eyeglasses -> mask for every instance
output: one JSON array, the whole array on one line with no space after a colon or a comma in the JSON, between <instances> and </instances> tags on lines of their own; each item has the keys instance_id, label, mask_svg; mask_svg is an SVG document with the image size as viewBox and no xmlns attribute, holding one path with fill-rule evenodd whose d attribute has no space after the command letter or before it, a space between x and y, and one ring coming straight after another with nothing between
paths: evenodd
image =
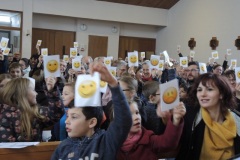
<instances>
[{"instance_id":1,"label":"eyeglasses","mask_svg":"<svg viewBox=\"0 0 240 160\"><path fill-rule=\"evenodd\" d=\"M156 94L151 94L154 96L160 95L160 93L154 93Z\"/></svg>"},{"instance_id":2,"label":"eyeglasses","mask_svg":"<svg viewBox=\"0 0 240 160\"><path fill-rule=\"evenodd\" d=\"M124 89L121 91L131 91L133 89Z\"/></svg>"},{"instance_id":3,"label":"eyeglasses","mask_svg":"<svg viewBox=\"0 0 240 160\"><path fill-rule=\"evenodd\" d=\"M186 72L198 72L200 70L198 69L192 69L190 70L188 69L183 70Z\"/></svg>"}]
</instances>

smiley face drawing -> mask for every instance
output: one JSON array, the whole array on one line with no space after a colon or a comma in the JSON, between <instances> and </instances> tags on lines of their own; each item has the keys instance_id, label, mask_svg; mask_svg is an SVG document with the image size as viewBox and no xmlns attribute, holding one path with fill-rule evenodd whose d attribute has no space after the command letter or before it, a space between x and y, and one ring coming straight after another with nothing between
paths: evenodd
<instances>
[{"instance_id":1,"label":"smiley face drawing","mask_svg":"<svg viewBox=\"0 0 240 160\"><path fill-rule=\"evenodd\" d=\"M116 76L116 74L115 70L112 70L110 71L113 76Z\"/></svg>"},{"instance_id":2,"label":"smiley face drawing","mask_svg":"<svg viewBox=\"0 0 240 160\"><path fill-rule=\"evenodd\" d=\"M107 83L104 81L100 81L100 87L103 88L105 87Z\"/></svg>"},{"instance_id":3,"label":"smiley face drawing","mask_svg":"<svg viewBox=\"0 0 240 160\"><path fill-rule=\"evenodd\" d=\"M237 72L237 76L240 80L240 71Z\"/></svg>"},{"instance_id":4,"label":"smiley face drawing","mask_svg":"<svg viewBox=\"0 0 240 160\"><path fill-rule=\"evenodd\" d=\"M78 92L81 97L86 98L92 97L95 93L97 89L96 83L94 81L90 80L86 80L84 81L80 84L78 88Z\"/></svg>"},{"instance_id":5,"label":"smiley face drawing","mask_svg":"<svg viewBox=\"0 0 240 160\"><path fill-rule=\"evenodd\" d=\"M232 61L232 65L235 66L236 64L236 62L234 61Z\"/></svg>"},{"instance_id":6,"label":"smiley face drawing","mask_svg":"<svg viewBox=\"0 0 240 160\"><path fill-rule=\"evenodd\" d=\"M160 63L159 66L159 68L163 68L163 63Z\"/></svg>"},{"instance_id":7,"label":"smiley face drawing","mask_svg":"<svg viewBox=\"0 0 240 160\"><path fill-rule=\"evenodd\" d=\"M64 61L68 61L70 59L68 57L64 57Z\"/></svg>"},{"instance_id":8,"label":"smiley face drawing","mask_svg":"<svg viewBox=\"0 0 240 160\"><path fill-rule=\"evenodd\" d=\"M181 61L182 65L186 65L187 64L187 60L185 59L184 59Z\"/></svg>"},{"instance_id":9,"label":"smiley face drawing","mask_svg":"<svg viewBox=\"0 0 240 160\"><path fill-rule=\"evenodd\" d=\"M218 53L214 53L213 56L215 58L219 57L218 56Z\"/></svg>"},{"instance_id":10,"label":"smiley face drawing","mask_svg":"<svg viewBox=\"0 0 240 160\"><path fill-rule=\"evenodd\" d=\"M105 59L105 64L108 65L110 65L111 62L108 58L106 61Z\"/></svg>"},{"instance_id":11,"label":"smiley face drawing","mask_svg":"<svg viewBox=\"0 0 240 160\"><path fill-rule=\"evenodd\" d=\"M5 48L7 46L7 42L6 41L2 41L1 44L2 48Z\"/></svg>"},{"instance_id":12,"label":"smiley face drawing","mask_svg":"<svg viewBox=\"0 0 240 160\"><path fill-rule=\"evenodd\" d=\"M81 66L80 62L76 61L73 63L73 64L75 68L79 68Z\"/></svg>"},{"instance_id":13,"label":"smiley face drawing","mask_svg":"<svg viewBox=\"0 0 240 160\"><path fill-rule=\"evenodd\" d=\"M11 49L5 49L4 52L4 54L8 54L10 50Z\"/></svg>"},{"instance_id":14,"label":"smiley face drawing","mask_svg":"<svg viewBox=\"0 0 240 160\"><path fill-rule=\"evenodd\" d=\"M77 54L78 53L74 50L72 50L71 53L72 56L76 56Z\"/></svg>"},{"instance_id":15,"label":"smiley face drawing","mask_svg":"<svg viewBox=\"0 0 240 160\"><path fill-rule=\"evenodd\" d=\"M159 62L160 61L156 58L152 58L154 59L151 59L151 62L152 66L157 66Z\"/></svg>"},{"instance_id":16,"label":"smiley face drawing","mask_svg":"<svg viewBox=\"0 0 240 160\"><path fill-rule=\"evenodd\" d=\"M205 72L205 68L206 67L202 66L200 67L203 72Z\"/></svg>"},{"instance_id":17,"label":"smiley face drawing","mask_svg":"<svg viewBox=\"0 0 240 160\"><path fill-rule=\"evenodd\" d=\"M58 61L54 60L50 60L49 62L48 60L47 67L48 71L52 73L57 71L58 67Z\"/></svg>"},{"instance_id":18,"label":"smiley face drawing","mask_svg":"<svg viewBox=\"0 0 240 160\"><path fill-rule=\"evenodd\" d=\"M130 62L132 63L136 63L137 61L138 60L136 55L132 55L131 57L130 55Z\"/></svg>"},{"instance_id":19,"label":"smiley face drawing","mask_svg":"<svg viewBox=\"0 0 240 160\"><path fill-rule=\"evenodd\" d=\"M47 51L45 49L42 54L45 55L47 55Z\"/></svg>"},{"instance_id":20,"label":"smiley face drawing","mask_svg":"<svg viewBox=\"0 0 240 160\"><path fill-rule=\"evenodd\" d=\"M172 103L176 100L177 96L177 89L174 87L170 87L166 89L163 94L163 98L162 96L164 102L167 104L171 104Z\"/></svg>"}]
</instances>

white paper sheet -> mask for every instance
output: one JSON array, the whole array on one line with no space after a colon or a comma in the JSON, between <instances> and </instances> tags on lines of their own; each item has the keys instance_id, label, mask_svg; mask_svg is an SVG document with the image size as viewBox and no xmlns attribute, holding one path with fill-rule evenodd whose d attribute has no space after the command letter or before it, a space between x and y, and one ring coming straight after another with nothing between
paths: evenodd
<instances>
[{"instance_id":1,"label":"white paper sheet","mask_svg":"<svg viewBox=\"0 0 240 160\"><path fill-rule=\"evenodd\" d=\"M9 142L7 143L0 143L0 148L25 148L25 147L38 145L40 142Z\"/></svg>"}]
</instances>

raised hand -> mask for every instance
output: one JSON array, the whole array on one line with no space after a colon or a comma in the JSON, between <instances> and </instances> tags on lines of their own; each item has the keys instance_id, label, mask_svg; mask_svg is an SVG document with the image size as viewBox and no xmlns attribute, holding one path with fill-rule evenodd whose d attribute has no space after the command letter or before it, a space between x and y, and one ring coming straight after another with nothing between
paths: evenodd
<instances>
[{"instance_id":1,"label":"raised hand","mask_svg":"<svg viewBox=\"0 0 240 160\"><path fill-rule=\"evenodd\" d=\"M56 77L47 77L49 78L45 78L45 80L48 92L49 91L51 91L54 87L56 83L57 79Z\"/></svg>"},{"instance_id":2,"label":"raised hand","mask_svg":"<svg viewBox=\"0 0 240 160\"><path fill-rule=\"evenodd\" d=\"M183 117L186 113L186 109L183 102L180 102L178 106L173 109L173 124L177 126L177 124L178 126L180 122Z\"/></svg>"}]
</instances>

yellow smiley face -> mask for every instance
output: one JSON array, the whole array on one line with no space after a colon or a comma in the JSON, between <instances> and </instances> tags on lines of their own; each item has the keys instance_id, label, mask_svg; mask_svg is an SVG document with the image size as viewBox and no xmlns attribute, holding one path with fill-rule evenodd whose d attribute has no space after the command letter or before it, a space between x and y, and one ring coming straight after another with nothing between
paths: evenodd
<instances>
[{"instance_id":1,"label":"yellow smiley face","mask_svg":"<svg viewBox=\"0 0 240 160\"><path fill-rule=\"evenodd\" d=\"M159 68L163 68L163 63L160 63L159 66Z\"/></svg>"},{"instance_id":2,"label":"yellow smiley face","mask_svg":"<svg viewBox=\"0 0 240 160\"><path fill-rule=\"evenodd\" d=\"M152 66L157 66L159 62L160 61L156 58L152 58L154 59L151 59L151 62Z\"/></svg>"},{"instance_id":3,"label":"yellow smiley face","mask_svg":"<svg viewBox=\"0 0 240 160\"><path fill-rule=\"evenodd\" d=\"M47 51L45 51L47 50L43 51L43 55L47 55Z\"/></svg>"},{"instance_id":4,"label":"yellow smiley face","mask_svg":"<svg viewBox=\"0 0 240 160\"><path fill-rule=\"evenodd\" d=\"M100 81L100 87L104 88L105 87L107 83L104 81Z\"/></svg>"},{"instance_id":5,"label":"yellow smiley face","mask_svg":"<svg viewBox=\"0 0 240 160\"><path fill-rule=\"evenodd\" d=\"M95 93L97 89L96 84L95 82L90 80L85 80L87 81L84 81L80 84L78 88L78 92L81 97L86 98L92 97Z\"/></svg>"},{"instance_id":6,"label":"yellow smiley face","mask_svg":"<svg viewBox=\"0 0 240 160\"><path fill-rule=\"evenodd\" d=\"M237 77L240 78L240 71L237 72Z\"/></svg>"},{"instance_id":7,"label":"yellow smiley face","mask_svg":"<svg viewBox=\"0 0 240 160\"><path fill-rule=\"evenodd\" d=\"M145 57L145 53L141 53L141 57Z\"/></svg>"},{"instance_id":8,"label":"yellow smiley face","mask_svg":"<svg viewBox=\"0 0 240 160\"><path fill-rule=\"evenodd\" d=\"M218 57L218 54L216 53L214 54L213 55L214 58Z\"/></svg>"},{"instance_id":9,"label":"yellow smiley face","mask_svg":"<svg viewBox=\"0 0 240 160\"><path fill-rule=\"evenodd\" d=\"M74 56L78 55L77 54L77 53L74 49L72 52L71 50L71 55Z\"/></svg>"},{"instance_id":10,"label":"yellow smiley face","mask_svg":"<svg viewBox=\"0 0 240 160\"><path fill-rule=\"evenodd\" d=\"M108 58L106 61L105 59L105 64L108 65L110 65L111 62Z\"/></svg>"},{"instance_id":11,"label":"yellow smiley face","mask_svg":"<svg viewBox=\"0 0 240 160\"><path fill-rule=\"evenodd\" d=\"M5 49L4 52L6 54L8 54L10 50L9 49Z\"/></svg>"},{"instance_id":12,"label":"yellow smiley face","mask_svg":"<svg viewBox=\"0 0 240 160\"><path fill-rule=\"evenodd\" d=\"M177 89L174 87L170 87L166 89L163 94L163 100L166 104L170 104L174 102L176 100L177 96Z\"/></svg>"},{"instance_id":13,"label":"yellow smiley face","mask_svg":"<svg viewBox=\"0 0 240 160\"><path fill-rule=\"evenodd\" d=\"M57 71L58 67L58 61L54 60L50 60L49 62L48 60L47 67L48 71L52 73Z\"/></svg>"},{"instance_id":14,"label":"yellow smiley face","mask_svg":"<svg viewBox=\"0 0 240 160\"><path fill-rule=\"evenodd\" d=\"M187 60L185 59L184 59L181 61L182 65L186 65L187 64Z\"/></svg>"},{"instance_id":15,"label":"yellow smiley face","mask_svg":"<svg viewBox=\"0 0 240 160\"><path fill-rule=\"evenodd\" d=\"M115 70L111 70L112 75L115 76L116 76L116 74Z\"/></svg>"},{"instance_id":16,"label":"yellow smiley face","mask_svg":"<svg viewBox=\"0 0 240 160\"><path fill-rule=\"evenodd\" d=\"M79 68L81 66L80 62L76 61L73 63L73 64L75 68Z\"/></svg>"},{"instance_id":17,"label":"yellow smiley face","mask_svg":"<svg viewBox=\"0 0 240 160\"><path fill-rule=\"evenodd\" d=\"M202 66L200 67L203 72L205 72L205 68L206 67Z\"/></svg>"},{"instance_id":18,"label":"yellow smiley face","mask_svg":"<svg viewBox=\"0 0 240 160\"><path fill-rule=\"evenodd\" d=\"M68 61L70 59L68 57L64 57L64 61Z\"/></svg>"},{"instance_id":19,"label":"yellow smiley face","mask_svg":"<svg viewBox=\"0 0 240 160\"><path fill-rule=\"evenodd\" d=\"M234 61L232 61L232 65L236 65L236 62Z\"/></svg>"},{"instance_id":20,"label":"yellow smiley face","mask_svg":"<svg viewBox=\"0 0 240 160\"><path fill-rule=\"evenodd\" d=\"M7 42L6 41L2 41L1 44L1 45L4 49L7 45Z\"/></svg>"},{"instance_id":21,"label":"yellow smiley face","mask_svg":"<svg viewBox=\"0 0 240 160\"><path fill-rule=\"evenodd\" d=\"M136 63L138 59L137 60L137 56L133 55L131 56L130 57L130 62L132 63Z\"/></svg>"}]
</instances>

